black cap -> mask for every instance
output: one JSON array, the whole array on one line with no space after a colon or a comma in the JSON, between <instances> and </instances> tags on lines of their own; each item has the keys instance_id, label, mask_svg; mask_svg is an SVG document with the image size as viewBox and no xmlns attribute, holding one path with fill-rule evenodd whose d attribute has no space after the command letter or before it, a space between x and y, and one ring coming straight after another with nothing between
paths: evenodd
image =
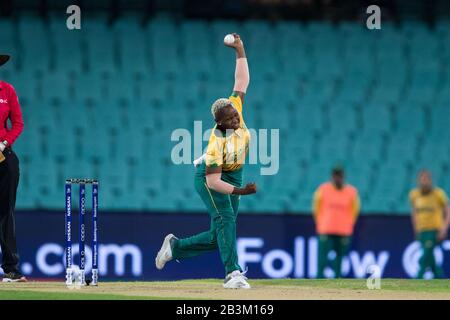
<instances>
[{"instance_id":1,"label":"black cap","mask_svg":"<svg viewBox=\"0 0 450 320\"><path fill-rule=\"evenodd\" d=\"M8 55L0 54L0 66L6 63L10 58L10 56Z\"/></svg>"}]
</instances>

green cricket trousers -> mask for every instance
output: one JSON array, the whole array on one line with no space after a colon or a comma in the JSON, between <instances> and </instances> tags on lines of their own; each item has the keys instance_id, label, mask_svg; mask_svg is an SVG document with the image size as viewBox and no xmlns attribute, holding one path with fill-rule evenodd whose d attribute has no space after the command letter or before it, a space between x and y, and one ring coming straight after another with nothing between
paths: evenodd
<instances>
[{"instance_id":1,"label":"green cricket trousers","mask_svg":"<svg viewBox=\"0 0 450 320\"><path fill-rule=\"evenodd\" d=\"M329 235L325 234L320 234L318 237L319 242L318 259L318 271L317 278L324 278L324 271L327 266L329 261L328 256L329 252L333 250L335 253L335 257L332 262L332 268L334 272L336 278L341 278L341 269L342 261L343 257L347 254L350 246L351 238L350 236Z\"/></svg>"},{"instance_id":2,"label":"green cricket trousers","mask_svg":"<svg viewBox=\"0 0 450 320\"><path fill-rule=\"evenodd\" d=\"M218 249L227 274L237 270L242 271L238 263L238 259L236 245L236 222L240 197L236 195L221 194L207 187L205 175L206 167L204 163L197 167L195 177L195 188L207 208L211 221L210 229L206 231L187 238L176 240L173 245L172 254L174 259L182 259L196 256ZM242 187L242 169L230 172L222 172L222 180L231 184L236 187Z\"/></svg>"},{"instance_id":3,"label":"green cricket trousers","mask_svg":"<svg viewBox=\"0 0 450 320\"><path fill-rule=\"evenodd\" d=\"M429 231L423 231L418 233L418 239L420 243L423 252L419 262L420 267L417 276L418 279L423 279L424 275L428 268L433 272L435 278L443 278L444 274L442 268L439 266L437 264L434 257L434 248L439 245L437 237L438 237L438 230L431 230Z\"/></svg>"}]
</instances>

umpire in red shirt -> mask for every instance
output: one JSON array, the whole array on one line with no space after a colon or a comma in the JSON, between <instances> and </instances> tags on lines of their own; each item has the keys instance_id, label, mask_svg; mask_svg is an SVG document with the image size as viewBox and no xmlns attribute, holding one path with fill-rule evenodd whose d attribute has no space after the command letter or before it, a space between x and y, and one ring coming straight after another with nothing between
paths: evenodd
<instances>
[{"instance_id":1,"label":"umpire in red shirt","mask_svg":"<svg viewBox=\"0 0 450 320\"><path fill-rule=\"evenodd\" d=\"M14 215L17 188L19 183L19 161L11 147L22 131L24 126L20 105L14 88L9 84L0 80L0 243L2 254L2 268L4 272L3 282L23 282L27 280L21 273L19 269L19 256L17 252ZM10 56L0 54L0 66L4 64L9 60ZM10 120L11 126L8 128L8 120Z\"/></svg>"}]
</instances>

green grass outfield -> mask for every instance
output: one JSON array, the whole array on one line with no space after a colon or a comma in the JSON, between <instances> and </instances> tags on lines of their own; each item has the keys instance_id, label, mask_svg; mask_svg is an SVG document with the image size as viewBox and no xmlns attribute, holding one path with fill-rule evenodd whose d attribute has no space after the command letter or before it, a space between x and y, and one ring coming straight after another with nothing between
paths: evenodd
<instances>
[{"instance_id":1,"label":"green grass outfield","mask_svg":"<svg viewBox=\"0 0 450 320\"><path fill-rule=\"evenodd\" d=\"M0 283L0 300L115 300L170 299L293 299L430 299L450 299L450 280L429 280L381 279L381 290L368 290L366 284L366 279L317 280L303 279L261 280L251 280L252 290L227 290L222 288L222 279L208 279L204 280L194 280L155 282L101 282L98 287L67 288L63 282L46 282L10 283Z\"/></svg>"}]
</instances>

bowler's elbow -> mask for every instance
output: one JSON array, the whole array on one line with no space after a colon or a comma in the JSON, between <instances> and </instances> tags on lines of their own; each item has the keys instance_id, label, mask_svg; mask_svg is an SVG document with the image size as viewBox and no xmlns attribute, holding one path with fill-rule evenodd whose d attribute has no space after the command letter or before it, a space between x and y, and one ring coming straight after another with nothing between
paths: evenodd
<instances>
[{"instance_id":1,"label":"bowler's elbow","mask_svg":"<svg viewBox=\"0 0 450 320\"><path fill-rule=\"evenodd\" d=\"M214 185L213 178L212 179L211 175L206 175L206 184L208 188L213 189L214 189Z\"/></svg>"}]
</instances>

